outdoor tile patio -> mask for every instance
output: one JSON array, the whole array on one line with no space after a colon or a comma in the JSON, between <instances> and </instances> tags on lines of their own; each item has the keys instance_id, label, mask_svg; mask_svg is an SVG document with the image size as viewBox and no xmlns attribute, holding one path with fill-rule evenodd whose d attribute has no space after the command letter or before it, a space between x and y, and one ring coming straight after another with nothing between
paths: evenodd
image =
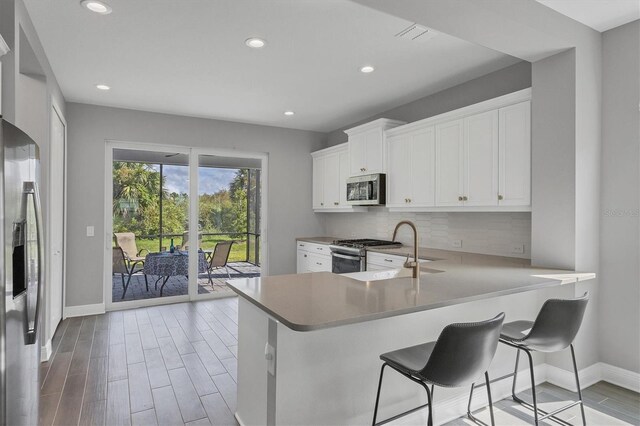
<instances>
[{"instance_id":1,"label":"outdoor tile patio","mask_svg":"<svg viewBox=\"0 0 640 426\"><path fill-rule=\"evenodd\" d=\"M122 298L123 288L120 274L115 274L112 280L112 300L115 302L123 300L128 301L135 300L148 299L160 297L160 292L161 280L158 284L158 289L156 290L154 285L158 277L148 275L149 289L148 293L145 288L144 276L140 274L133 275L124 300ZM225 282L229 279L224 268L215 271L212 275L213 287L208 281L208 275L205 273L198 276L198 294L204 294L214 293L222 297L235 294L227 287ZM256 277L260 275L260 267L246 262L234 262L228 264L231 279L238 278ZM174 276L169 279L163 291L163 297L182 295L187 295L187 276Z\"/></svg>"}]
</instances>

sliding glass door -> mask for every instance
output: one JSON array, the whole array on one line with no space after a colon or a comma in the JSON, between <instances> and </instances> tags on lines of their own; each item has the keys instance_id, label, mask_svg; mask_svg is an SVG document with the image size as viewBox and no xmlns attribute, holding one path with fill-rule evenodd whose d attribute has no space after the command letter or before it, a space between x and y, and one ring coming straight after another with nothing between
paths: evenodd
<instances>
[{"instance_id":1,"label":"sliding glass door","mask_svg":"<svg viewBox=\"0 0 640 426\"><path fill-rule=\"evenodd\" d=\"M255 200L260 200L260 184L261 160L247 158L227 157L218 155L200 154L198 158L198 237L199 251L204 253L207 260L207 272L205 276L200 275L198 282L198 295L224 296L233 294L226 284L227 279L260 277L259 228L256 224L260 217L259 204Z\"/></svg>"},{"instance_id":2,"label":"sliding glass door","mask_svg":"<svg viewBox=\"0 0 640 426\"><path fill-rule=\"evenodd\" d=\"M236 156L218 155L209 151L118 142L109 142L107 148L107 165L111 171L107 189L106 205L108 216L105 226L110 239L105 257L105 297L108 309L115 309L205 298L230 296L234 294L225 283L230 279L259 277L265 254L261 232L264 213L263 171L266 166L266 157L259 155Z\"/></svg>"}]
</instances>

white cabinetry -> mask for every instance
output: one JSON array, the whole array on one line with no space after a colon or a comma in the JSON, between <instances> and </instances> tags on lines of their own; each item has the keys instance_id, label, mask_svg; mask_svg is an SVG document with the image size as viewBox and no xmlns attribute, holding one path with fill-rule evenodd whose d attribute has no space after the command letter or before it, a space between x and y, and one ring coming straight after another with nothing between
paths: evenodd
<instances>
[{"instance_id":1,"label":"white cabinetry","mask_svg":"<svg viewBox=\"0 0 640 426\"><path fill-rule=\"evenodd\" d=\"M326 271L331 272L331 257L328 245L297 241L297 273L316 272Z\"/></svg>"},{"instance_id":2,"label":"white cabinetry","mask_svg":"<svg viewBox=\"0 0 640 426\"><path fill-rule=\"evenodd\" d=\"M405 122L395 120L383 119L379 119L345 131L348 136L349 162L349 167L350 175L354 176L378 173L385 173L386 168L384 139L386 130L405 124Z\"/></svg>"},{"instance_id":3,"label":"white cabinetry","mask_svg":"<svg viewBox=\"0 0 640 426\"><path fill-rule=\"evenodd\" d=\"M360 207L355 207L348 204L346 200L346 181L349 176L349 170L348 151L347 144L343 144L312 153L313 161L313 166L312 203L314 211L366 211L366 208Z\"/></svg>"},{"instance_id":4,"label":"white cabinetry","mask_svg":"<svg viewBox=\"0 0 640 426\"><path fill-rule=\"evenodd\" d=\"M434 205L435 162L434 151L435 147L433 126L395 135L387 137L387 159L388 163L387 178L387 207L429 207Z\"/></svg>"},{"instance_id":5,"label":"white cabinetry","mask_svg":"<svg viewBox=\"0 0 640 426\"><path fill-rule=\"evenodd\" d=\"M392 255L382 253L372 252L367 252L367 259L366 270L370 271L373 270L381 270L396 269L403 268L407 257L402 256Z\"/></svg>"},{"instance_id":6,"label":"white cabinetry","mask_svg":"<svg viewBox=\"0 0 640 426\"><path fill-rule=\"evenodd\" d=\"M499 172L498 205L503 206L517 206L530 205L531 201L530 193L531 189L531 156L530 101L520 103L499 109Z\"/></svg>"},{"instance_id":7,"label":"white cabinetry","mask_svg":"<svg viewBox=\"0 0 640 426\"><path fill-rule=\"evenodd\" d=\"M463 178L463 186L462 197L465 206L498 206L498 111L494 110L464 118Z\"/></svg>"},{"instance_id":8,"label":"white cabinetry","mask_svg":"<svg viewBox=\"0 0 640 426\"><path fill-rule=\"evenodd\" d=\"M531 211L530 187L531 181L530 88L504 96L386 131L387 157L387 206L393 211Z\"/></svg>"},{"instance_id":9,"label":"white cabinetry","mask_svg":"<svg viewBox=\"0 0 640 426\"><path fill-rule=\"evenodd\" d=\"M464 147L463 138L463 120L455 120L453 121L436 125L435 130L435 168L436 172L435 183L435 206L457 206L462 205L463 179L463 151Z\"/></svg>"}]
</instances>

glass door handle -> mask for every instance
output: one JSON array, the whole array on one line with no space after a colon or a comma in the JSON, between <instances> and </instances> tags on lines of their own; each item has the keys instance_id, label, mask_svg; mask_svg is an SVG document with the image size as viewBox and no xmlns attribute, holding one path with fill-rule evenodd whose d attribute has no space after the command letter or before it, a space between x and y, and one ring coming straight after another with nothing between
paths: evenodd
<instances>
[{"instance_id":1,"label":"glass door handle","mask_svg":"<svg viewBox=\"0 0 640 426\"><path fill-rule=\"evenodd\" d=\"M37 185L35 182L24 182L23 187L23 192L25 200L25 242L24 247L25 253L25 288L27 289L26 302L27 317L26 338L26 344L34 344L36 340L39 323L40 307L42 292L42 280L43 276L42 263L42 239L41 235L42 229L41 205ZM35 306L34 308L32 300L35 296ZM33 233L32 226L35 226L35 233ZM35 290L32 284L35 280ZM35 236L35 241L31 240ZM35 249L35 253L31 252Z\"/></svg>"}]
</instances>

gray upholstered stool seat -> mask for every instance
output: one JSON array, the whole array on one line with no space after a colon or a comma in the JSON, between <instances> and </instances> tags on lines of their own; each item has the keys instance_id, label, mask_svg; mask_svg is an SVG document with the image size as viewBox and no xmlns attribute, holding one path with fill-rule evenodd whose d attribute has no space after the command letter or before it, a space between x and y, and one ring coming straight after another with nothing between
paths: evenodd
<instances>
[{"instance_id":1,"label":"gray upholstered stool seat","mask_svg":"<svg viewBox=\"0 0 640 426\"><path fill-rule=\"evenodd\" d=\"M501 334L501 339L509 340L514 342L518 342L524 340L534 324L533 321L526 321L522 320L520 321L516 321L504 324Z\"/></svg>"},{"instance_id":2,"label":"gray upholstered stool seat","mask_svg":"<svg viewBox=\"0 0 640 426\"><path fill-rule=\"evenodd\" d=\"M398 370L414 375L419 376L422 369L424 369L426 362L430 357L436 342L434 341L389 352L381 355L380 359L386 362Z\"/></svg>"},{"instance_id":3,"label":"gray upholstered stool seat","mask_svg":"<svg viewBox=\"0 0 640 426\"><path fill-rule=\"evenodd\" d=\"M428 426L433 424L432 398L435 385L446 387L457 387L470 385L472 395L474 383L484 375L492 424L494 424L489 375L487 371L495 354L505 313L501 313L494 318L479 322L450 324L444 328L436 341L408 347L385 353L380 356L382 362L373 418L373 425L384 424L428 406ZM376 421L385 367L389 367L425 389L427 398L427 403L394 416L378 423ZM468 413L469 417L475 420L469 408Z\"/></svg>"}]
</instances>

